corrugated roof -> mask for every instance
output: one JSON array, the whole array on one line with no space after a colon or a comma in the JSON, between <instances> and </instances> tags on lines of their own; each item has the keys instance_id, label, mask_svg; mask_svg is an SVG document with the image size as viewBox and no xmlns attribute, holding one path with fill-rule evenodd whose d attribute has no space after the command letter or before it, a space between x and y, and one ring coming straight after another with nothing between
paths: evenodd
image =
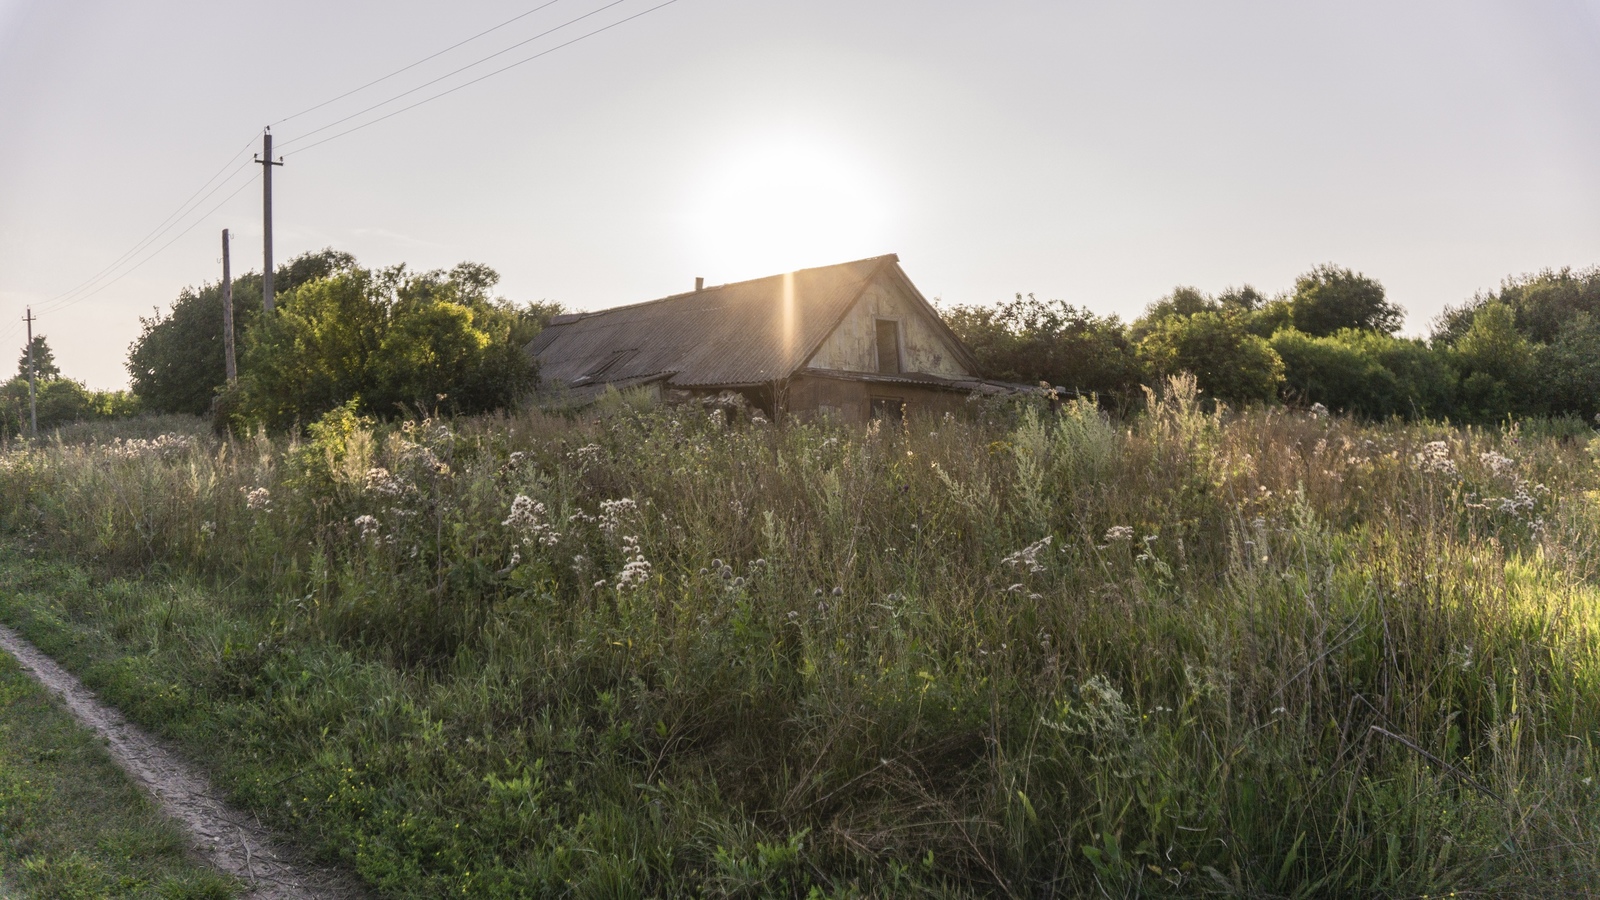
<instances>
[{"instance_id":1,"label":"corrugated roof","mask_svg":"<svg viewBox=\"0 0 1600 900\"><path fill-rule=\"evenodd\" d=\"M894 266L898 258L890 255L714 287L639 304L556 318L526 348L540 361L540 378L572 385L622 381L671 372L670 383L679 386L748 385L774 380L792 374L829 334L883 266ZM791 284L794 309L791 334L785 335L785 300Z\"/></svg>"}]
</instances>

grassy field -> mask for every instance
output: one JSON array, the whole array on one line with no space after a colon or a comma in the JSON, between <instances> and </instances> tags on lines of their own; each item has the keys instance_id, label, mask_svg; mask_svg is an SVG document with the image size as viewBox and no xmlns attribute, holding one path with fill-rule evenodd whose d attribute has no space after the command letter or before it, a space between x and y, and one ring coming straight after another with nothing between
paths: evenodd
<instances>
[{"instance_id":1,"label":"grassy field","mask_svg":"<svg viewBox=\"0 0 1600 900\"><path fill-rule=\"evenodd\" d=\"M1595 895L1600 877L1600 474L1587 429L1529 424L1500 431L1351 423L1277 409L1210 415L1180 383L1139 417L1113 423L1089 406L976 410L974 416L859 429L730 422L712 409L653 410L611 397L595 415L371 424L332 415L302 441L219 441L199 433L120 440L93 434L0 456L0 615L137 719L204 757L233 797L327 856L348 860L386 896L1250 896Z\"/></svg>"},{"instance_id":2,"label":"grassy field","mask_svg":"<svg viewBox=\"0 0 1600 900\"><path fill-rule=\"evenodd\" d=\"M234 883L197 865L187 856L184 838L113 764L95 737L72 721L8 656L0 656L0 896L66 900L101 898L161 898L165 900L222 900L236 895Z\"/></svg>"}]
</instances>

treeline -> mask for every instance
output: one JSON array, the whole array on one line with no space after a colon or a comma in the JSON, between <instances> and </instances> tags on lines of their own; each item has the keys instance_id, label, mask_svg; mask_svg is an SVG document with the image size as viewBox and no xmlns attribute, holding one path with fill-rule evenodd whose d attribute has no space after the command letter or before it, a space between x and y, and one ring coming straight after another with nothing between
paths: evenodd
<instances>
[{"instance_id":1,"label":"treeline","mask_svg":"<svg viewBox=\"0 0 1600 900\"><path fill-rule=\"evenodd\" d=\"M1600 408L1600 269L1550 271L1508 279L1498 291L1482 293L1440 315L1428 340L1396 336L1404 311L1388 300L1380 282L1345 268L1324 264L1298 278L1292 291L1270 298L1248 285L1213 296L1185 286L1174 290L1130 324L1061 302L1020 295L998 307L958 306L942 311L950 325L970 347L989 377L1093 392L1115 406L1137 403L1141 386L1182 371L1193 372L1206 394L1233 405L1266 402L1314 405L1372 420L1394 416L1485 423L1526 416L1576 416L1592 422Z\"/></svg>"},{"instance_id":2,"label":"treeline","mask_svg":"<svg viewBox=\"0 0 1600 900\"><path fill-rule=\"evenodd\" d=\"M142 409L137 398L126 391L96 391L88 389L83 382L63 376L45 335L33 336L31 347L35 377L34 401L39 429L48 430L83 421L131 417ZM0 384L0 440L10 439L27 432L31 425L30 416L28 374L29 368L29 346L23 346L18 362L16 375Z\"/></svg>"},{"instance_id":3,"label":"treeline","mask_svg":"<svg viewBox=\"0 0 1600 900\"><path fill-rule=\"evenodd\" d=\"M261 315L261 276L252 272L233 281L239 379L230 387L224 377L221 282L184 290L167 314L141 320L143 330L130 349L128 367L134 392L151 410L216 416L218 424L248 430L259 425L278 430L313 421L331 409L351 404L362 413L385 417L420 410L464 415L509 407L534 386L534 363L520 350L560 308L548 302L519 306L492 294L499 275L487 266L465 262L449 270L414 272L402 265L383 269L362 268L351 255L329 249L300 256L276 270L275 314Z\"/></svg>"}]
</instances>

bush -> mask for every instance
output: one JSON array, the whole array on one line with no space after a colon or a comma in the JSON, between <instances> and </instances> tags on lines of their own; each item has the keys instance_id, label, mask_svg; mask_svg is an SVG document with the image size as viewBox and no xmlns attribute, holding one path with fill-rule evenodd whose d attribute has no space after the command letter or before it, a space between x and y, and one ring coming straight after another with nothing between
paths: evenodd
<instances>
[{"instance_id":1,"label":"bush","mask_svg":"<svg viewBox=\"0 0 1600 900\"><path fill-rule=\"evenodd\" d=\"M941 313L946 322L974 354L985 377L1030 384L1041 382L1124 401L1136 394L1141 374L1138 358L1117 317L1101 317L1060 301L1044 302L1022 294L998 307L956 306Z\"/></svg>"},{"instance_id":2,"label":"bush","mask_svg":"<svg viewBox=\"0 0 1600 900\"><path fill-rule=\"evenodd\" d=\"M1139 354L1152 374L1165 378L1188 371L1197 378L1200 389L1209 396L1234 405L1273 401L1284 378L1284 364L1268 342L1247 329L1245 315L1232 311L1202 311L1191 315L1162 318L1151 323L1148 332L1138 345Z\"/></svg>"},{"instance_id":3,"label":"bush","mask_svg":"<svg viewBox=\"0 0 1600 900\"><path fill-rule=\"evenodd\" d=\"M1398 415L1409 419L1447 416L1451 411L1454 377L1446 359L1420 341L1401 339L1377 332L1346 330L1327 337L1310 336L1292 328L1274 334L1270 343L1284 362L1285 380L1282 389L1285 400L1304 405L1320 403L1331 410L1377 420Z\"/></svg>"},{"instance_id":4,"label":"bush","mask_svg":"<svg viewBox=\"0 0 1600 900\"><path fill-rule=\"evenodd\" d=\"M226 385L222 320L222 287L220 282L183 290L164 317L158 309L151 318L141 318L142 332L130 347L127 365L133 391L151 411L197 415L209 414L215 397ZM327 249L297 257L277 269L275 287L279 294L293 291L298 285L354 267L352 255ZM261 276L256 272L233 279L233 294L236 347L242 347L261 315Z\"/></svg>"},{"instance_id":5,"label":"bush","mask_svg":"<svg viewBox=\"0 0 1600 900\"><path fill-rule=\"evenodd\" d=\"M464 263L448 272L411 273L401 266L375 272L358 268L308 282L280 297L278 310L247 335L239 385L224 402L234 423L247 429L258 423L277 430L312 420L353 400L364 414L390 417L421 409L468 413L507 408L533 387L535 374L531 359L522 350L546 309L516 307L489 294L498 277L490 268Z\"/></svg>"}]
</instances>

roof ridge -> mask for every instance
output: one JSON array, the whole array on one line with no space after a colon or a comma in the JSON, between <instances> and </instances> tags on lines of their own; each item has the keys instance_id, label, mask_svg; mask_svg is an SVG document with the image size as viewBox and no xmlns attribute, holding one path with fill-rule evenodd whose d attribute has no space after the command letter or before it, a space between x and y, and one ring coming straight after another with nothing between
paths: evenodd
<instances>
[{"instance_id":1,"label":"roof ridge","mask_svg":"<svg viewBox=\"0 0 1600 900\"><path fill-rule=\"evenodd\" d=\"M568 324L582 319L614 312L625 311L687 297L705 295L721 290L804 273L830 269L842 268L870 263L880 263L886 260L899 262L898 253L890 253L833 264L803 268L739 281L710 286L644 301L596 310L565 314L573 317L558 324ZM553 319L551 325L557 324Z\"/></svg>"}]
</instances>

